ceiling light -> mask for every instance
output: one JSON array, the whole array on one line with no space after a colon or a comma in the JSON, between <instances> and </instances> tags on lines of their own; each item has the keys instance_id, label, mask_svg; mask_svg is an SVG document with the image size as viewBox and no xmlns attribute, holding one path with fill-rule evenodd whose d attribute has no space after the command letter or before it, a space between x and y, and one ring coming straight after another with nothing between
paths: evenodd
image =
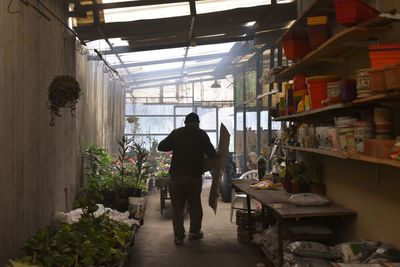
<instances>
[{"instance_id":1,"label":"ceiling light","mask_svg":"<svg viewBox=\"0 0 400 267\"><path fill-rule=\"evenodd\" d=\"M248 22L244 25L247 27L253 27L256 23L256 21L251 21L249 22Z\"/></svg>"},{"instance_id":2,"label":"ceiling light","mask_svg":"<svg viewBox=\"0 0 400 267\"><path fill-rule=\"evenodd\" d=\"M221 88L221 86L216 79L215 81L214 79L214 82L211 86L211 88Z\"/></svg>"}]
</instances>

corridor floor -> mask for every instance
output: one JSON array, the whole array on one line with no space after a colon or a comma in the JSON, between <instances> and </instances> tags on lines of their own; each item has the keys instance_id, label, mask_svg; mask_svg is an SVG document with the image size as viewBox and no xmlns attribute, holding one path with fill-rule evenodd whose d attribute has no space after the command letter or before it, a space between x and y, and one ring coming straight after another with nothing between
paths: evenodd
<instances>
[{"instance_id":1,"label":"corridor floor","mask_svg":"<svg viewBox=\"0 0 400 267\"><path fill-rule=\"evenodd\" d=\"M209 181L204 182L202 196L203 212L204 210L203 222L204 240L189 241L186 237L184 246L178 247L174 246L171 218L171 209L170 202L168 199L162 216L160 212L159 190L147 196L147 203L144 224L135 237L135 244L132 249L128 267L135 267L229 267L254 267L259 263L263 262L263 256L256 246L249 244L242 244L237 241L236 236L236 224L230 223L229 219L230 213L230 203L224 203L220 199L216 216L213 211L208 205L208 197L210 185ZM185 222L185 227L188 232L189 220L187 215Z\"/></svg>"}]
</instances>

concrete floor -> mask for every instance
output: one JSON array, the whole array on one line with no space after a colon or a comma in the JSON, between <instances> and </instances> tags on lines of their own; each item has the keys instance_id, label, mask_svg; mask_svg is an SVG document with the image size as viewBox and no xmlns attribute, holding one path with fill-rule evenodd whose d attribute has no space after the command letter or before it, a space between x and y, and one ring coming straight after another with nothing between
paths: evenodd
<instances>
[{"instance_id":1,"label":"concrete floor","mask_svg":"<svg viewBox=\"0 0 400 267\"><path fill-rule=\"evenodd\" d=\"M171 209L170 202L168 199L162 216L160 212L159 190L147 196L147 203L144 224L136 236L134 245L131 252L128 266L135 267L222 267L251 267L263 262L263 256L256 246L249 244L241 244L236 240L237 226L229 221L230 211L230 203L224 203L220 199L216 216L213 211L208 205L208 198L210 182L206 181L203 186L202 199L204 216L203 217L203 225L204 239L195 241L189 241L186 237L184 245L180 247L175 247L174 242L171 218ZM185 228L187 232L189 228L189 220L187 216L185 223Z\"/></svg>"}]
</instances>

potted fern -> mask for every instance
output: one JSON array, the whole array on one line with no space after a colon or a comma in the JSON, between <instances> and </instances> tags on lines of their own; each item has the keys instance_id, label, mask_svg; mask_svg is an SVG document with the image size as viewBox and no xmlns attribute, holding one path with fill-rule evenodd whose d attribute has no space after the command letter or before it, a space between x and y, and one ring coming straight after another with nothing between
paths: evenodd
<instances>
[{"instance_id":1,"label":"potted fern","mask_svg":"<svg viewBox=\"0 0 400 267\"><path fill-rule=\"evenodd\" d=\"M67 75L61 75L55 77L51 83L48 89L48 107L51 113L50 126L54 126L56 117L61 117L60 110L62 108L69 108L72 116L76 108L76 105L81 95L81 90L80 86L78 82L74 77Z\"/></svg>"}]
</instances>

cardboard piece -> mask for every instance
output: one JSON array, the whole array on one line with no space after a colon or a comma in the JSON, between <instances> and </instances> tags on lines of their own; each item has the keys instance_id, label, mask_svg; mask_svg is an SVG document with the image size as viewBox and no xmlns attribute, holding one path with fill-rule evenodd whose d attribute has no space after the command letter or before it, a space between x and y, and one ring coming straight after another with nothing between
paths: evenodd
<instances>
[{"instance_id":1,"label":"cardboard piece","mask_svg":"<svg viewBox=\"0 0 400 267\"><path fill-rule=\"evenodd\" d=\"M218 201L219 193L218 195L220 180L225 169L226 164L228 156L229 149L230 135L224 124L221 123L220 130L220 137L218 149L219 153L214 170L211 171L212 177L213 177L209 197L209 205L214 211L216 214Z\"/></svg>"}]
</instances>

